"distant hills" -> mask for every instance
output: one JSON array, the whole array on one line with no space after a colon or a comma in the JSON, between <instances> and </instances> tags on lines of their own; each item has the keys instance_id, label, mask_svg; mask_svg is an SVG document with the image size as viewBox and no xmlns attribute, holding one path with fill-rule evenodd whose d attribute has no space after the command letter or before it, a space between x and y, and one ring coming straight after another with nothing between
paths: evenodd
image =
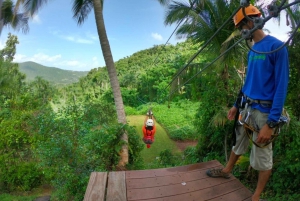
<instances>
[{"instance_id":1,"label":"distant hills","mask_svg":"<svg viewBox=\"0 0 300 201\"><path fill-rule=\"evenodd\" d=\"M74 83L79 81L80 78L86 76L88 73L88 71L79 71L63 70L58 68L52 67L47 67L34 62L22 62L24 63L19 63L19 68L20 72L26 74L26 81L33 81L37 76L41 77L46 80L55 85L66 85Z\"/></svg>"}]
</instances>

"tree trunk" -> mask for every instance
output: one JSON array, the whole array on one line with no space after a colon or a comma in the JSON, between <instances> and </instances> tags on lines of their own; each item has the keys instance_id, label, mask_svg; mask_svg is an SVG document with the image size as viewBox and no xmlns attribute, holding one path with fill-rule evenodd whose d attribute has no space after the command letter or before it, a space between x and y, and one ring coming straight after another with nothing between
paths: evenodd
<instances>
[{"instance_id":1,"label":"tree trunk","mask_svg":"<svg viewBox=\"0 0 300 201\"><path fill-rule=\"evenodd\" d=\"M106 32L103 15L103 0L93 0L96 23L101 47L105 62L107 68L111 86L112 88L114 98L117 114L118 122L124 124L126 124L126 119L123 102L121 94L119 82L117 76L117 72L114 63L109 43ZM125 131L121 139L125 141L125 145L123 145L120 153L121 159L119 163L119 166L124 167L128 162L128 137L126 132Z\"/></svg>"}]
</instances>

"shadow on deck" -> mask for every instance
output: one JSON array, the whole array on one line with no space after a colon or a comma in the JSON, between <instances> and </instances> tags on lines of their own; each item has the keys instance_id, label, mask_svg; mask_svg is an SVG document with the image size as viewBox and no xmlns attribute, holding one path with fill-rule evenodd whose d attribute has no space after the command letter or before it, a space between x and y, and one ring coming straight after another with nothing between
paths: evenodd
<instances>
[{"instance_id":1,"label":"shadow on deck","mask_svg":"<svg viewBox=\"0 0 300 201\"><path fill-rule=\"evenodd\" d=\"M217 168L224 167L218 161L214 160L212 161L177 167L147 170L122 171L114 172L94 172L91 174L87 189L85 194L84 201L152 201L228 201L251 201L252 193L238 180L232 175L230 179L218 178L211 178L206 175L206 170L210 168Z\"/></svg>"}]
</instances>

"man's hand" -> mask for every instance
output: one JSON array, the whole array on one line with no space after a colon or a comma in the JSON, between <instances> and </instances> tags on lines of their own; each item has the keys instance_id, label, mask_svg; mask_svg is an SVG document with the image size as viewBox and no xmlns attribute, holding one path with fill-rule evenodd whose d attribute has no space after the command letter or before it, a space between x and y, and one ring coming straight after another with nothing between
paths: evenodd
<instances>
[{"instance_id":1,"label":"man's hand","mask_svg":"<svg viewBox=\"0 0 300 201\"><path fill-rule=\"evenodd\" d=\"M273 134L273 130L274 129L270 128L266 123L262 128L258 134L258 138L256 140L257 143L267 143L271 138L272 132Z\"/></svg>"},{"instance_id":2,"label":"man's hand","mask_svg":"<svg viewBox=\"0 0 300 201\"><path fill-rule=\"evenodd\" d=\"M227 116L229 120L233 120L234 119L237 112L237 109L234 105L228 112Z\"/></svg>"}]
</instances>

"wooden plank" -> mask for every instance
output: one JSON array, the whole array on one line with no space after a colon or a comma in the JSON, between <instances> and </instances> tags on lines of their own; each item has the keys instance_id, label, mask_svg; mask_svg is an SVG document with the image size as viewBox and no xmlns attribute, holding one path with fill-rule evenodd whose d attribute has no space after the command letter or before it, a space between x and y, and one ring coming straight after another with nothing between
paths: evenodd
<instances>
[{"instance_id":1,"label":"wooden plank","mask_svg":"<svg viewBox=\"0 0 300 201\"><path fill-rule=\"evenodd\" d=\"M136 188L143 188L160 186L176 184L184 182L188 182L201 179L207 178L206 172L208 168L202 168L204 169L199 169L194 171L182 172L177 172L177 174L156 177L136 178L133 179L127 178L126 181L127 188L128 190ZM217 166L217 168L221 168L224 166Z\"/></svg>"},{"instance_id":2,"label":"wooden plank","mask_svg":"<svg viewBox=\"0 0 300 201\"><path fill-rule=\"evenodd\" d=\"M172 175L180 173L178 172L196 171L200 169L214 168L215 167L221 166L223 165L216 160L212 160L214 161L211 161L200 163L189 165L176 167L170 168L155 169L149 170L140 170L130 171L126 171L126 180L128 179L137 178L154 177Z\"/></svg>"},{"instance_id":3,"label":"wooden plank","mask_svg":"<svg viewBox=\"0 0 300 201\"><path fill-rule=\"evenodd\" d=\"M177 167L149 170L142 170L115 172L93 172L91 175L84 199L84 201L142 201L198 201L204 201L208 200L213 201L250 201L252 194L244 185L232 175L230 179L218 178L211 178L206 175L206 170L210 168L222 168L223 166L217 161L210 161L208 162Z\"/></svg>"},{"instance_id":4,"label":"wooden plank","mask_svg":"<svg viewBox=\"0 0 300 201\"><path fill-rule=\"evenodd\" d=\"M130 197L128 194L128 201L136 201L140 200L147 201L199 201L205 201L210 200L214 198L218 198L224 194L227 194L232 192L236 192L242 189L243 189L243 185L238 181L236 180L232 180L232 181L224 183L221 184L213 187L203 188L197 189L196 183L190 185L190 187L188 185L180 187L181 186L169 186L168 192L164 192L168 189L154 189L157 191L153 191L151 196L148 195L147 197L143 196L135 197ZM189 192L185 192L179 188L190 188L190 189ZM224 201L241 201L243 200L238 200L229 198L231 199L221 200ZM174 187L174 190L170 189ZM144 194L145 196L145 191ZM169 193L172 192L174 193Z\"/></svg>"},{"instance_id":5,"label":"wooden plank","mask_svg":"<svg viewBox=\"0 0 300 201\"><path fill-rule=\"evenodd\" d=\"M107 192L106 201L125 201L127 200L126 195L126 187L125 176L125 172L123 171L119 171L121 172L109 172L108 179L108 183Z\"/></svg>"},{"instance_id":6,"label":"wooden plank","mask_svg":"<svg viewBox=\"0 0 300 201\"><path fill-rule=\"evenodd\" d=\"M127 191L127 196L128 200L132 200L153 199L157 199L161 197L166 197L183 194L189 193L197 191L201 192L204 189L212 189L217 188L222 185L223 186L235 188L241 188L242 184L237 180L233 178L229 179L215 178L212 180L206 179L198 180L180 184L169 185L150 188L132 189ZM218 193L222 192L222 187L221 189L220 187L221 191L217 191ZM215 194L214 196L216 196L216 192ZM209 198L213 198L213 196L212 197Z\"/></svg>"},{"instance_id":7,"label":"wooden plank","mask_svg":"<svg viewBox=\"0 0 300 201\"><path fill-rule=\"evenodd\" d=\"M84 198L84 201L104 201L105 195L106 186L107 180L107 172L92 172L90 176L89 182L86 191Z\"/></svg>"}]
</instances>

